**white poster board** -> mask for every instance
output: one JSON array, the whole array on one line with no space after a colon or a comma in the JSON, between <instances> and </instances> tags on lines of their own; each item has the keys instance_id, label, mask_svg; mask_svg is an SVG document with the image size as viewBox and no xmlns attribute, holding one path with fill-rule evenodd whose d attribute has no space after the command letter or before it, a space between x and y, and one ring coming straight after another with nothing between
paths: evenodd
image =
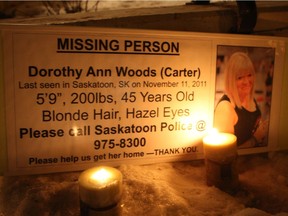
<instances>
[{"instance_id":1,"label":"white poster board","mask_svg":"<svg viewBox=\"0 0 288 216\"><path fill-rule=\"evenodd\" d=\"M7 151L7 174L29 174L80 170L97 165L143 164L159 162L199 159L203 157L202 138L213 125L216 85L218 60L218 56L231 52L218 46L227 46L263 48L270 51L269 57L273 57L273 70L277 72L277 76L273 76L272 111L269 117L269 135L265 146L240 150L240 153L264 152L277 149L277 134L279 117L272 114L280 110L281 79L284 68L284 59L287 43L283 38L274 38L171 32L69 27L3 27L1 31L2 41L2 74L4 74L5 122L3 130L5 134L4 146Z\"/></svg>"}]
</instances>

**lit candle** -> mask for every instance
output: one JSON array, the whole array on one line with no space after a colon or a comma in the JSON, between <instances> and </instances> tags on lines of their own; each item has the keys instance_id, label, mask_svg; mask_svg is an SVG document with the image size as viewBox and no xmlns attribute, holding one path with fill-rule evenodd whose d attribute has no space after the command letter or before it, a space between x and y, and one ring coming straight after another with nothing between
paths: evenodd
<instances>
[{"instance_id":1,"label":"lit candle","mask_svg":"<svg viewBox=\"0 0 288 216\"><path fill-rule=\"evenodd\" d=\"M205 137L203 139L204 148L205 156L210 159L216 161L220 163L223 163L236 155L237 155L237 143L236 145L237 140L236 136L234 134L226 133L220 133L215 130Z\"/></svg>"},{"instance_id":2,"label":"lit candle","mask_svg":"<svg viewBox=\"0 0 288 216\"><path fill-rule=\"evenodd\" d=\"M233 192L237 190L238 184L238 174L236 166L237 154L237 139L234 134L226 133L220 133L215 131L203 138L204 151L206 167L207 183L210 186L215 186L225 191L229 192Z\"/></svg>"},{"instance_id":3,"label":"lit candle","mask_svg":"<svg viewBox=\"0 0 288 216\"><path fill-rule=\"evenodd\" d=\"M115 168L104 166L101 166L89 169L81 173L79 177L79 191L81 210L81 215L117 215L118 210L117 205L121 199L122 193L122 175L120 171ZM107 214L103 214L103 212L107 212Z\"/></svg>"}]
</instances>

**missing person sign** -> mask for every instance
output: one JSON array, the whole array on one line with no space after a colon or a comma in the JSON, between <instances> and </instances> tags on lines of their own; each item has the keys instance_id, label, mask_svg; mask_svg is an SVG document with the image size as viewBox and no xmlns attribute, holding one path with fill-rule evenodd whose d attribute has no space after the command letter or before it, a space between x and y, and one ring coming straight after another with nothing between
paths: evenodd
<instances>
[{"instance_id":1,"label":"missing person sign","mask_svg":"<svg viewBox=\"0 0 288 216\"><path fill-rule=\"evenodd\" d=\"M169 161L190 160L203 158L202 138L215 125L222 130L229 130L238 122L239 126L231 132L239 132L239 153L250 153L270 151L279 149L278 141L279 119L275 112L281 113L281 88L286 55L287 43L283 38L221 35L193 33L114 29L67 27L8 27L1 27L2 58L1 63L2 87L1 91L3 102L2 113L5 118L1 123L3 137L1 141L6 157L6 174L29 174L79 170L100 164L115 165L134 163L141 164ZM232 96L232 91L227 91L225 74L232 55L238 53L245 55L253 67L251 71L236 74L237 80L233 86L233 93L241 96ZM247 120L240 124L241 114L225 111L225 104L230 103L237 108L237 98L242 100L242 95L253 90L252 103L244 108L248 112L256 112L251 123Z\"/></svg>"}]
</instances>

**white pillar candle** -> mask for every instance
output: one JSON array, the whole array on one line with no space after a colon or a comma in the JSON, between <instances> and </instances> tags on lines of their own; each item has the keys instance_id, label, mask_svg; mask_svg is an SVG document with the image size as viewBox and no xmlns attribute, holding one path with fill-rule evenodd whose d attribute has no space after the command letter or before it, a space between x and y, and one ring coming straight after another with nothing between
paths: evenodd
<instances>
[{"instance_id":1,"label":"white pillar candle","mask_svg":"<svg viewBox=\"0 0 288 216\"><path fill-rule=\"evenodd\" d=\"M206 169L207 185L210 186L215 186L226 192L231 193L235 193L238 189L239 183L237 167L237 139L234 134L224 133L219 133L214 131L214 132L210 134L203 138L203 143L205 158Z\"/></svg>"},{"instance_id":2,"label":"white pillar candle","mask_svg":"<svg viewBox=\"0 0 288 216\"><path fill-rule=\"evenodd\" d=\"M81 173L79 177L79 190L80 202L92 209L99 210L109 208L117 205L121 198L122 192L122 175L120 171L115 168L111 167L103 166L93 168L89 169Z\"/></svg>"}]
</instances>

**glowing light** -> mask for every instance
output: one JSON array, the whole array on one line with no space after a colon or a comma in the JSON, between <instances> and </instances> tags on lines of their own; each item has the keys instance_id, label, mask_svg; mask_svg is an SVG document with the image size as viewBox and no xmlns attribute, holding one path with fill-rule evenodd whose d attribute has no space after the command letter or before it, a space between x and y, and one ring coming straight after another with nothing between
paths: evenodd
<instances>
[{"instance_id":1,"label":"glowing light","mask_svg":"<svg viewBox=\"0 0 288 216\"><path fill-rule=\"evenodd\" d=\"M187 124L185 125L192 124L192 119L189 117L180 117L179 119L182 124Z\"/></svg>"},{"instance_id":2,"label":"glowing light","mask_svg":"<svg viewBox=\"0 0 288 216\"><path fill-rule=\"evenodd\" d=\"M103 182L107 182L107 180L111 178L111 173L103 168L93 173L90 178L92 179L103 183Z\"/></svg>"},{"instance_id":3,"label":"glowing light","mask_svg":"<svg viewBox=\"0 0 288 216\"><path fill-rule=\"evenodd\" d=\"M120 171L115 168L106 166L100 166L98 167L90 168L81 173L78 180L79 182L79 194L81 202L82 202L93 208L103 208L114 205L119 202L122 192L122 175Z\"/></svg>"},{"instance_id":4,"label":"glowing light","mask_svg":"<svg viewBox=\"0 0 288 216\"><path fill-rule=\"evenodd\" d=\"M211 130L207 133L212 136L220 134L219 133L219 132L217 128L214 128L210 129Z\"/></svg>"},{"instance_id":5,"label":"glowing light","mask_svg":"<svg viewBox=\"0 0 288 216\"><path fill-rule=\"evenodd\" d=\"M73 134L74 136L78 136L78 131L77 127L73 127L72 130L73 130Z\"/></svg>"},{"instance_id":6,"label":"glowing light","mask_svg":"<svg viewBox=\"0 0 288 216\"><path fill-rule=\"evenodd\" d=\"M233 134L225 133L221 133L215 128L214 128L210 130L208 134L203 140L206 145L224 146L225 145L234 145L235 141L236 143L236 138Z\"/></svg>"},{"instance_id":7,"label":"glowing light","mask_svg":"<svg viewBox=\"0 0 288 216\"><path fill-rule=\"evenodd\" d=\"M232 155L238 154L237 153L237 144L236 146L237 139L235 135L234 134L218 132L218 130L216 129L212 129L207 136L204 137L203 140L205 156L216 161L220 161L224 160Z\"/></svg>"}]
</instances>

